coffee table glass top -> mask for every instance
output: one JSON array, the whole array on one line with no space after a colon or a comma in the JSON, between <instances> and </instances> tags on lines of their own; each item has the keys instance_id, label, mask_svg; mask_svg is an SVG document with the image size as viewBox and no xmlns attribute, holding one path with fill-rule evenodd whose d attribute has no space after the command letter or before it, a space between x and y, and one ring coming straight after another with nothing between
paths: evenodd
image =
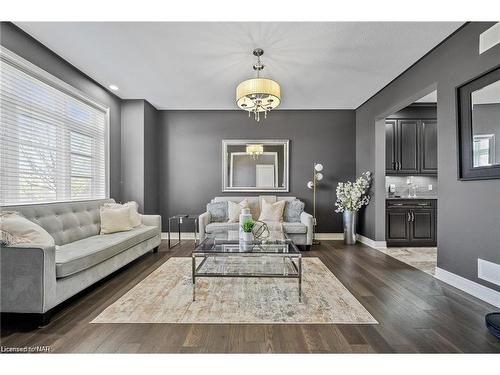
<instances>
[{"instance_id":1,"label":"coffee table glass top","mask_svg":"<svg viewBox=\"0 0 500 375\"><path fill-rule=\"evenodd\" d=\"M300 252L294 243L282 232L271 232L270 236L263 240L255 240L251 242L247 242L243 243L239 241L239 235L238 231L228 231L225 233L209 234L201 244L197 246L193 252L195 254L219 253L224 254L232 253L239 254L254 254L258 253L263 254L300 254Z\"/></svg>"}]
</instances>

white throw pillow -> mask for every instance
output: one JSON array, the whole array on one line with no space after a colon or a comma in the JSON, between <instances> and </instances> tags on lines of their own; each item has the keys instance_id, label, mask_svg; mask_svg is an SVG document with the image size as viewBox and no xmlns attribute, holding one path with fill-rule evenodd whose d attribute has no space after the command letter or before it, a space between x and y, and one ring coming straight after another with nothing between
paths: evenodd
<instances>
[{"instance_id":1,"label":"white throw pillow","mask_svg":"<svg viewBox=\"0 0 500 375\"><path fill-rule=\"evenodd\" d=\"M130 211L132 208L129 204L128 206L116 207L108 207L104 206L100 208L101 230L100 234L107 234L124 231L128 231L133 229L132 223L130 217L131 216Z\"/></svg>"},{"instance_id":2,"label":"white throw pillow","mask_svg":"<svg viewBox=\"0 0 500 375\"><path fill-rule=\"evenodd\" d=\"M235 223L239 221L239 216L241 212L241 210L245 208L249 208L249 205L247 199L244 199L238 204L234 202L230 201L228 201L228 222L231 223Z\"/></svg>"},{"instance_id":3,"label":"white throw pillow","mask_svg":"<svg viewBox=\"0 0 500 375\"><path fill-rule=\"evenodd\" d=\"M27 219L17 212L9 211L5 211L0 214L0 222L1 242L8 246L27 246L31 245L54 246L54 239L45 229L33 222Z\"/></svg>"},{"instance_id":4,"label":"white throw pillow","mask_svg":"<svg viewBox=\"0 0 500 375\"><path fill-rule=\"evenodd\" d=\"M283 222L283 213L286 201L282 200L277 202L273 204L269 203L265 200L261 200L261 212L258 220L266 222Z\"/></svg>"},{"instance_id":5,"label":"white throw pillow","mask_svg":"<svg viewBox=\"0 0 500 375\"><path fill-rule=\"evenodd\" d=\"M105 203L104 205L105 207L114 208L130 207L130 218L132 227L136 227L141 225L142 224L142 220L141 216L138 212L138 203L134 201L130 201L123 204L115 203Z\"/></svg>"}]
</instances>

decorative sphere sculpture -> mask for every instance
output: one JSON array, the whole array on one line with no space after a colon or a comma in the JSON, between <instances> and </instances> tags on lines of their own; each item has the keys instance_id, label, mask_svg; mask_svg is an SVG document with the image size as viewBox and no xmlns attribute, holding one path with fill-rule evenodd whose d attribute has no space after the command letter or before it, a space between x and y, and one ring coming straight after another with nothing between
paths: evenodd
<instances>
[{"instance_id":1,"label":"decorative sphere sculpture","mask_svg":"<svg viewBox=\"0 0 500 375\"><path fill-rule=\"evenodd\" d=\"M261 221L255 221L254 224L252 231L253 235L256 240L262 240L267 239L270 235L270 231L266 223L265 223Z\"/></svg>"}]
</instances>

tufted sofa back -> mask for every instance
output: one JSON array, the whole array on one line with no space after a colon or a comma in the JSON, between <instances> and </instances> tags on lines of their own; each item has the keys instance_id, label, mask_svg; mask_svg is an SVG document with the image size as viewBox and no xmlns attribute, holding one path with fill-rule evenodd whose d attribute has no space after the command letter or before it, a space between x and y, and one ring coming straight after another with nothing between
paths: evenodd
<instances>
[{"instance_id":1,"label":"tufted sofa back","mask_svg":"<svg viewBox=\"0 0 500 375\"><path fill-rule=\"evenodd\" d=\"M114 202L113 198L100 200L65 202L1 207L1 211L16 211L22 214L23 216L44 228L54 239L56 245L62 245L95 235L100 234L100 215L99 208L105 203Z\"/></svg>"}]
</instances>

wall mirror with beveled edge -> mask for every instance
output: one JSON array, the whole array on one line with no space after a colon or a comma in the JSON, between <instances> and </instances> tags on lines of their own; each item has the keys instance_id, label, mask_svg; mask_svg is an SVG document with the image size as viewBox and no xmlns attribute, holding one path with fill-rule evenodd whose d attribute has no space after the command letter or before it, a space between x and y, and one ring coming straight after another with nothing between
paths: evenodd
<instances>
[{"instance_id":1,"label":"wall mirror with beveled edge","mask_svg":"<svg viewBox=\"0 0 500 375\"><path fill-rule=\"evenodd\" d=\"M289 192L289 140L256 139L256 140L248 139L240 140L222 140L222 177L223 175L222 188L223 192Z\"/></svg>"},{"instance_id":2,"label":"wall mirror with beveled edge","mask_svg":"<svg viewBox=\"0 0 500 375\"><path fill-rule=\"evenodd\" d=\"M457 88L458 122L458 179L463 180L500 179L500 66L499 66Z\"/></svg>"}]
</instances>

